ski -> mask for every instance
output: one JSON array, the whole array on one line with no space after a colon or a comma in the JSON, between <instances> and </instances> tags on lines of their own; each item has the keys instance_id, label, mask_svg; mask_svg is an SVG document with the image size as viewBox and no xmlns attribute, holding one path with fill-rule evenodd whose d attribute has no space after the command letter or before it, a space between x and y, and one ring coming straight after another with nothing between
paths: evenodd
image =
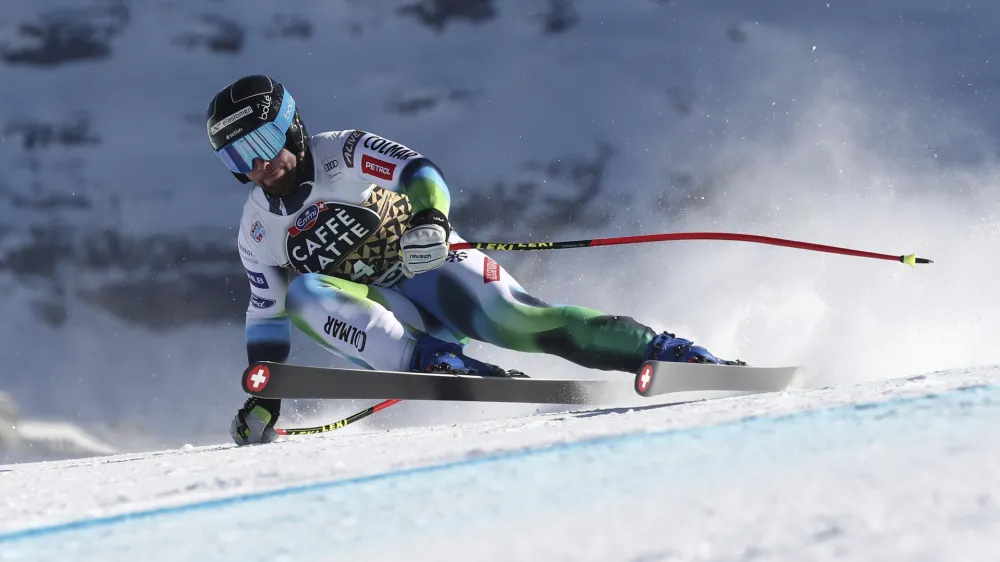
<instances>
[{"instance_id":1,"label":"ski","mask_svg":"<svg viewBox=\"0 0 1000 562\"><path fill-rule=\"evenodd\" d=\"M605 380L492 377L447 374L318 367L260 361L250 365L243 373L242 386L248 394L264 398L293 399L357 399L458 401L602 405L622 397L622 385ZM797 367L757 367L648 361L634 378L634 391L642 397L651 397L669 393L698 391L774 392L786 388L796 373ZM316 428L303 428L311 433L334 430L374 412L362 411L359 417Z\"/></svg>"},{"instance_id":2,"label":"ski","mask_svg":"<svg viewBox=\"0 0 1000 562\"><path fill-rule=\"evenodd\" d=\"M798 366L776 367L765 367L648 361L643 366L635 377L634 386L636 393L646 398L671 393L691 391L712 391L775 392L785 389L792 380L798 370Z\"/></svg>"},{"instance_id":3,"label":"ski","mask_svg":"<svg viewBox=\"0 0 1000 562\"><path fill-rule=\"evenodd\" d=\"M574 404L599 404L607 402L620 386L607 381L570 379L540 379L516 377L488 377L434 373L387 371L307 366L267 362L252 363L244 372L242 379L243 388L248 394L264 398L297 399L378 399Z\"/></svg>"}]
</instances>

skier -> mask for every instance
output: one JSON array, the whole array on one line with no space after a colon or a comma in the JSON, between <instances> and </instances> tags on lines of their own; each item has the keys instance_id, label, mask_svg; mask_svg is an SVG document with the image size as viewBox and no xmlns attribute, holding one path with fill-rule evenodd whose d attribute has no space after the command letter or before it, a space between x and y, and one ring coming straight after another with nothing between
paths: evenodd
<instances>
[{"instance_id":1,"label":"skier","mask_svg":"<svg viewBox=\"0 0 1000 562\"><path fill-rule=\"evenodd\" d=\"M327 349L363 367L381 370L457 372L483 376L519 376L463 354L463 346L470 338L513 350L553 354L588 368L635 373L646 360L740 364L722 360L688 340L654 330L628 317L609 315L581 306L549 305L530 295L499 263L477 250L449 251L449 243L464 241L451 228L449 217L451 194L441 171L428 157L399 143L362 130L341 130L309 135L290 91L266 75L242 77L219 91L207 109L207 128L212 148L239 182L254 184L245 203L238 235L239 252L251 286L245 326L248 360L282 362L289 356L292 324ZM280 400L250 397L231 423L231 435L238 446L274 440L274 425L280 414Z\"/></svg>"}]
</instances>

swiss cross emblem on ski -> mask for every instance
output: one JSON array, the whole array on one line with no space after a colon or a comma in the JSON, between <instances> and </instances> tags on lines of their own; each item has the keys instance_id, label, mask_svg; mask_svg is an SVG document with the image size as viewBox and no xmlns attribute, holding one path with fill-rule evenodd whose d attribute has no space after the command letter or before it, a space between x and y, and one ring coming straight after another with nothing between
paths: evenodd
<instances>
[{"instance_id":1,"label":"swiss cross emblem on ski","mask_svg":"<svg viewBox=\"0 0 1000 562\"><path fill-rule=\"evenodd\" d=\"M637 375L635 385L636 391L641 395L645 394L650 388L653 377L653 366L647 363L642 368L639 374Z\"/></svg>"},{"instance_id":2,"label":"swiss cross emblem on ski","mask_svg":"<svg viewBox=\"0 0 1000 562\"><path fill-rule=\"evenodd\" d=\"M267 385L270 379L270 369L265 365L260 365L251 369L247 375L246 384L247 388L253 391L259 391L264 389Z\"/></svg>"}]
</instances>

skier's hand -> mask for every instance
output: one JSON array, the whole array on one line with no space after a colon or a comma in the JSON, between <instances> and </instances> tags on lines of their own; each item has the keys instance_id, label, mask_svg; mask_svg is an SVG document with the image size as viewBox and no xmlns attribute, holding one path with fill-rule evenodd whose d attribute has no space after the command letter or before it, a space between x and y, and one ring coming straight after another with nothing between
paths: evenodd
<instances>
[{"instance_id":1,"label":"skier's hand","mask_svg":"<svg viewBox=\"0 0 1000 562\"><path fill-rule=\"evenodd\" d=\"M415 214L411 217L408 229L400 238L401 261L404 275L410 278L417 274L426 272L441 266L446 260L448 253L448 238L451 230L449 221L443 213L436 209L426 209Z\"/></svg>"},{"instance_id":2,"label":"skier's hand","mask_svg":"<svg viewBox=\"0 0 1000 562\"><path fill-rule=\"evenodd\" d=\"M240 446L251 444L267 443L275 440L277 435L274 429L274 425L280 415L277 411L273 413L269 410L277 410L281 401L261 399L250 397L231 422L230 433L235 443Z\"/></svg>"}]
</instances>

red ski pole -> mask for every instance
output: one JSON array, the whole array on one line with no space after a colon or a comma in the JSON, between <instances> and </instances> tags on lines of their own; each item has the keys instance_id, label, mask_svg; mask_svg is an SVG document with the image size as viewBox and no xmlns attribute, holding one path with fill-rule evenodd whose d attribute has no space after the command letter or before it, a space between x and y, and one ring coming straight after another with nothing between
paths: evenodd
<instances>
[{"instance_id":1,"label":"red ski pole","mask_svg":"<svg viewBox=\"0 0 1000 562\"><path fill-rule=\"evenodd\" d=\"M337 430L379 411L402 401L399 399L389 399L361 411L337 422L321 426L305 428L275 428L275 432L279 435L297 435L322 433Z\"/></svg>"},{"instance_id":2,"label":"red ski pole","mask_svg":"<svg viewBox=\"0 0 1000 562\"><path fill-rule=\"evenodd\" d=\"M685 233L670 233L552 242L511 243L507 242L463 242L449 245L451 250L471 249L509 251L550 250L631 244L666 241L701 240L716 240L750 242L866 258L896 261L909 265L933 263L931 260L917 257L913 254L905 255L892 255L772 237L746 234L717 232L689 232Z\"/></svg>"}]
</instances>

